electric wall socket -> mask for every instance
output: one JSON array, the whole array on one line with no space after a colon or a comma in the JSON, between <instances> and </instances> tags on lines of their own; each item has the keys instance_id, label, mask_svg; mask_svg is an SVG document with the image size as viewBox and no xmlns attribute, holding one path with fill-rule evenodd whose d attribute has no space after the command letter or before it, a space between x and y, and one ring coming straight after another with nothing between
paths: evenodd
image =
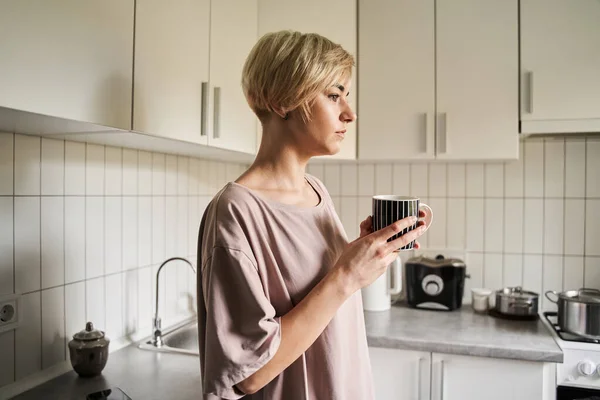
<instances>
[{"instance_id":1,"label":"electric wall socket","mask_svg":"<svg viewBox=\"0 0 600 400\"><path fill-rule=\"evenodd\" d=\"M9 295L0 296L0 333L18 328L20 319L20 302L21 294L11 294Z\"/></svg>"}]
</instances>

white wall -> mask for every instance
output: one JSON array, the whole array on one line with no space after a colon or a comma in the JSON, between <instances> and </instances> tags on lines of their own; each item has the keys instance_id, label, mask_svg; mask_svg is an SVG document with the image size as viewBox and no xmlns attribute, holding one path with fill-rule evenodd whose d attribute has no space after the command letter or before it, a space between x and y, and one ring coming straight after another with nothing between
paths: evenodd
<instances>
[{"instance_id":1,"label":"white wall","mask_svg":"<svg viewBox=\"0 0 600 400\"><path fill-rule=\"evenodd\" d=\"M246 168L242 165L218 162L126 149L20 135L0 133L0 295L15 292L22 293L22 325L15 331L0 333L0 387L69 359L67 342L74 333L85 328L85 321L91 321L113 341L135 334L150 335L154 304L155 276L158 265L170 256L185 256L195 265L198 227L205 206L226 181L234 179ZM191 316L195 305L195 275L185 263L165 267L161 273L161 311L163 327Z\"/></svg>"},{"instance_id":2,"label":"white wall","mask_svg":"<svg viewBox=\"0 0 600 400\"><path fill-rule=\"evenodd\" d=\"M574 289L584 286L600 289L600 137L587 138L529 139L522 143L520 161L503 163L413 163L341 164L310 165L309 172L321 178L328 188L350 238L357 237L359 223L371 213L371 196L375 194L417 195L434 209L434 223L421 242L425 247L438 248L466 249L467 272L472 276L466 282L466 295L474 287L487 287L495 290L507 286L523 285L524 289L535 291ZM543 298L544 309L551 309L555 306Z\"/></svg>"}]
</instances>

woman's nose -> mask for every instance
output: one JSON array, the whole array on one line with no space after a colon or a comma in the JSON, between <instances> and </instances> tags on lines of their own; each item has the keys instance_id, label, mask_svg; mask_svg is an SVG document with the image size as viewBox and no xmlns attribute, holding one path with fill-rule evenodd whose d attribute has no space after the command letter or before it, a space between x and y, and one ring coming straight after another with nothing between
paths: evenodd
<instances>
[{"instance_id":1,"label":"woman's nose","mask_svg":"<svg viewBox=\"0 0 600 400\"><path fill-rule=\"evenodd\" d=\"M340 119L346 123L353 122L357 119L357 115L356 114L348 104L347 106L340 116Z\"/></svg>"}]
</instances>

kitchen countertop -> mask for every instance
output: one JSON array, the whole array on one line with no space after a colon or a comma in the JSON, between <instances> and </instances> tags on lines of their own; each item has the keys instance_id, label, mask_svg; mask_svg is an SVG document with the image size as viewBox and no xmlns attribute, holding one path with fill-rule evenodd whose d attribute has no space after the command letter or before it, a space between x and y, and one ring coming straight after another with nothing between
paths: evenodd
<instances>
[{"instance_id":1,"label":"kitchen countertop","mask_svg":"<svg viewBox=\"0 0 600 400\"><path fill-rule=\"evenodd\" d=\"M463 305L462 309L451 311L435 311L410 308L404 305L395 305L389 311L379 312L365 312L365 320L369 346L454 354L460 355L502 358L531 361L563 363L563 353L540 318L533 321L520 321L503 319L484 314L475 313L469 305Z\"/></svg>"},{"instance_id":2,"label":"kitchen countertop","mask_svg":"<svg viewBox=\"0 0 600 400\"><path fill-rule=\"evenodd\" d=\"M499 319L474 313L469 306L450 312L419 310L409 308L403 305L397 305L385 312L364 312L369 346L490 357L546 362L562 362L563 356L561 350L541 321L515 321ZM199 361L197 357L182 354L162 353L138 349L134 344L112 353L102 375L94 378L79 378L75 372L71 371L51 380L13 398L17 400L85 400L86 394L112 387L119 387L134 400L145 399L201 399Z\"/></svg>"}]
</instances>

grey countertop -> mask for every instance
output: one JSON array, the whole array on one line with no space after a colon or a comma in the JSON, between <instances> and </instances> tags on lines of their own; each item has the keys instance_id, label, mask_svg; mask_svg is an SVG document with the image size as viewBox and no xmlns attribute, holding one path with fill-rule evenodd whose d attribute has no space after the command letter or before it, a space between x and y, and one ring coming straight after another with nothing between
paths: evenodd
<instances>
[{"instance_id":1,"label":"grey countertop","mask_svg":"<svg viewBox=\"0 0 600 400\"><path fill-rule=\"evenodd\" d=\"M418 310L399 305L385 312L364 312L369 346L455 354L562 363L563 353L541 321L511 321L474 313L469 306L450 312ZM132 345L110 354L108 363L101 376L93 378L79 378L73 370L13 398L19 400L84 400L88 393L112 387L119 387L134 400L145 399L201 399L199 360L194 356L146 351Z\"/></svg>"},{"instance_id":2,"label":"grey countertop","mask_svg":"<svg viewBox=\"0 0 600 400\"><path fill-rule=\"evenodd\" d=\"M369 346L414 350L463 355L563 363L563 353L540 318L533 321L520 321L497 318L486 314L475 313L468 304L460 309L451 312L419 310L402 305L398 305L385 312L364 312Z\"/></svg>"}]
</instances>

